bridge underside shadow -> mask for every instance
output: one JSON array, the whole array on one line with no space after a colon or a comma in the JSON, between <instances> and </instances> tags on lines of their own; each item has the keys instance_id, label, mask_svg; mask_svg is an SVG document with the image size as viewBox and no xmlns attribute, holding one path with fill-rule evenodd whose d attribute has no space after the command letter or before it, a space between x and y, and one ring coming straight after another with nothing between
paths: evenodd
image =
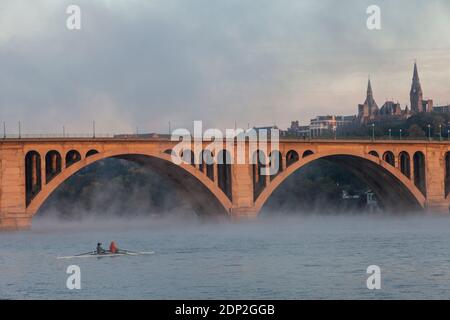
<instances>
[{"instance_id":1,"label":"bridge underside shadow","mask_svg":"<svg viewBox=\"0 0 450 320\"><path fill-rule=\"evenodd\" d=\"M91 163L80 167L80 170L85 169L105 159L117 159L124 160L138 164L138 165L150 170L162 178L166 179L170 182L168 187L166 183L164 187L169 192L173 192L182 198L187 200L193 210L200 219L221 219L228 218L228 211L211 191L197 178L182 167L164 159L153 156L142 154L121 154L107 157L102 157ZM71 183L69 179L81 171L76 171L71 175L63 179L50 194L50 195L57 191L63 184ZM32 204L37 206L37 215L39 211L52 197L49 197L42 201L41 200L36 204L32 202Z\"/></svg>"},{"instance_id":2,"label":"bridge underside shadow","mask_svg":"<svg viewBox=\"0 0 450 320\"><path fill-rule=\"evenodd\" d=\"M228 212L218 200L216 196L202 183L181 167L160 158L140 155L124 155L113 157L115 158L122 159L134 162L142 166L153 170L161 176L169 178L173 182L173 186L187 199L198 216L204 218L224 217L228 216Z\"/></svg>"},{"instance_id":3,"label":"bridge underside shadow","mask_svg":"<svg viewBox=\"0 0 450 320\"><path fill-rule=\"evenodd\" d=\"M379 159L366 158L355 155L334 154L322 156L318 155L303 159L287 168L285 173L280 174L279 181L277 176L274 180L274 186L268 188L267 193L263 192L257 202L262 203L261 210L264 211L265 203L270 202L270 198L274 196L273 193L280 192L279 188L290 186L282 189L283 195L279 195L280 199L288 197L290 188L303 188L300 184L286 183L288 179L292 182L295 173L301 173L302 170L318 161L322 161L334 164L343 171L353 175L357 179L371 189L377 198L379 207L386 213L400 214L412 212L419 212L424 210L424 205L420 202L424 195L418 195L419 191L415 189L410 180L405 177L399 172L399 178L395 174L397 169L393 167ZM312 203L314 210L319 209L329 210L331 208L322 200L317 202ZM321 198L320 191L314 191L314 197ZM296 210L297 207L291 205L289 210ZM268 207L274 210L272 202ZM304 201L311 201L307 196ZM318 177L323 173L317 173ZM287 203L280 203L281 206ZM324 176L328 173L323 172ZM381 161L379 164L376 160Z\"/></svg>"},{"instance_id":4,"label":"bridge underside shadow","mask_svg":"<svg viewBox=\"0 0 450 320\"><path fill-rule=\"evenodd\" d=\"M373 162L368 160L352 156L336 155L325 157L323 159L335 163L344 168L370 187L377 197L378 200L383 209L390 212L395 212L402 213L406 211L419 211L424 209L422 207L415 197L401 181L389 172Z\"/></svg>"}]
</instances>

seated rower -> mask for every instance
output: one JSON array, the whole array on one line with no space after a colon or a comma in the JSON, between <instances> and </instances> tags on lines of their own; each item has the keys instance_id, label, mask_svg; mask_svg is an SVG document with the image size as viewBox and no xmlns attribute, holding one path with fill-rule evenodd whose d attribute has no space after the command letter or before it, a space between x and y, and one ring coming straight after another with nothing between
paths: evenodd
<instances>
[{"instance_id":1,"label":"seated rower","mask_svg":"<svg viewBox=\"0 0 450 320\"><path fill-rule=\"evenodd\" d=\"M113 240L110 245L109 250L112 253L119 253L119 248L117 247L115 242Z\"/></svg>"},{"instance_id":2,"label":"seated rower","mask_svg":"<svg viewBox=\"0 0 450 320\"><path fill-rule=\"evenodd\" d=\"M98 243L97 246L96 250L97 254L105 254L106 252L106 250L102 248L102 243Z\"/></svg>"}]
</instances>

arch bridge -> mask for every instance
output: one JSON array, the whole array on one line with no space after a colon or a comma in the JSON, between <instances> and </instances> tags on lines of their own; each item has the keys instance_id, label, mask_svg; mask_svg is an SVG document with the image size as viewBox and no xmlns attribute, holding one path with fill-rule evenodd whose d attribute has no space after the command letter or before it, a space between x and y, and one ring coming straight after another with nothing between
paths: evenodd
<instances>
[{"instance_id":1,"label":"arch bridge","mask_svg":"<svg viewBox=\"0 0 450 320\"><path fill-rule=\"evenodd\" d=\"M117 158L129 160L154 169L173 180L190 202L198 215L220 215L232 218L255 218L273 192L292 174L304 166L318 159L326 159L342 166L357 176L371 188L384 207L393 210L424 210L428 212L449 213L450 171L450 143L443 141L373 141L351 140L280 140L278 149L266 155L263 151L255 151L256 163L236 164L225 147L216 156L205 147L212 142L204 141L198 155L191 151L181 152L178 157L185 160L180 164L175 163L171 155L177 142L156 138L149 139L115 138L74 138L28 139L5 139L0 142L0 230L30 228L32 218L53 191L76 172L102 159ZM273 161L279 163L278 169L268 175L263 174L264 167L269 167ZM213 163L199 160L213 158ZM250 150L247 142L245 150Z\"/></svg>"}]
</instances>

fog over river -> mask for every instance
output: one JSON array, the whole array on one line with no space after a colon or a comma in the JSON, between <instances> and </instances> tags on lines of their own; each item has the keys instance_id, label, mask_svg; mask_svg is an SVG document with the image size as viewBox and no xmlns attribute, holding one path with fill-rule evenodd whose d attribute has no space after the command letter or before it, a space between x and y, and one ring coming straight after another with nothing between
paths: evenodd
<instances>
[{"instance_id":1,"label":"fog over river","mask_svg":"<svg viewBox=\"0 0 450 320\"><path fill-rule=\"evenodd\" d=\"M213 299L263 299L360 298L364 299L381 298L450 298L450 217L415 215L404 216L376 215L278 216L274 214L251 222L236 223L228 222L206 222L193 218L133 218L85 219L81 221L64 222L50 217L36 217L31 231L12 233L0 233L0 298L7 299L21 298L30 299L132 298L141 299ZM115 240L120 248L139 251L155 251L153 255L56 260L56 257L92 251L100 240L106 248L111 240ZM74 263L81 268L81 290L69 290L66 286L66 268ZM378 265L381 269L381 290L368 290L366 284L368 276L366 270L369 265Z\"/></svg>"}]
</instances>

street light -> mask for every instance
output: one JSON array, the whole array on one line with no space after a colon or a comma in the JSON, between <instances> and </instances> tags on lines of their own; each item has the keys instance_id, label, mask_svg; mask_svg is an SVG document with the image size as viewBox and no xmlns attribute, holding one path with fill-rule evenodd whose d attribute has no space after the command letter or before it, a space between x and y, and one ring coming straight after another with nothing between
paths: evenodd
<instances>
[{"instance_id":1,"label":"street light","mask_svg":"<svg viewBox=\"0 0 450 320\"><path fill-rule=\"evenodd\" d=\"M374 131L375 125L376 124L372 123L372 139L374 142L375 138L375 132Z\"/></svg>"},{"instance_id":2,"label":"street light","mask_svg":"<svg viewBox=\"0 0 450 320\"><path fill-rule=\"evenodd\" d=\"M442 138L442 131L441 133L442 124L439 124L439 139L441 142Z\"/></svg>"},{"instance_id":3,"label":"street light","mask_svg":"<svg viewBox=\"0 0 450 320\"><path fill-rule=\"evenodd\" d=\"M389 140L391 140L391 129L387 130L389 131Z\"/></svg>"},{"instance_id":4,"label":"street light","mask_svg":"<svg viewBox=\"0 0 450 320\"><path fill-rule=\"evenodd\" d=\"M399 137L401 141L402 138L402 129L399 129Z\"/></svg>"},{"instance_id":5,"label":"street light","mask_svg":"<svg viewBox=\"0 0 450 320\"><path fill-rule=\"evenodd\" d=\"M430 141L431 139L431 125L429 124L427 125L428 129L428 137Z\"/></svg>"}]
</instances>

